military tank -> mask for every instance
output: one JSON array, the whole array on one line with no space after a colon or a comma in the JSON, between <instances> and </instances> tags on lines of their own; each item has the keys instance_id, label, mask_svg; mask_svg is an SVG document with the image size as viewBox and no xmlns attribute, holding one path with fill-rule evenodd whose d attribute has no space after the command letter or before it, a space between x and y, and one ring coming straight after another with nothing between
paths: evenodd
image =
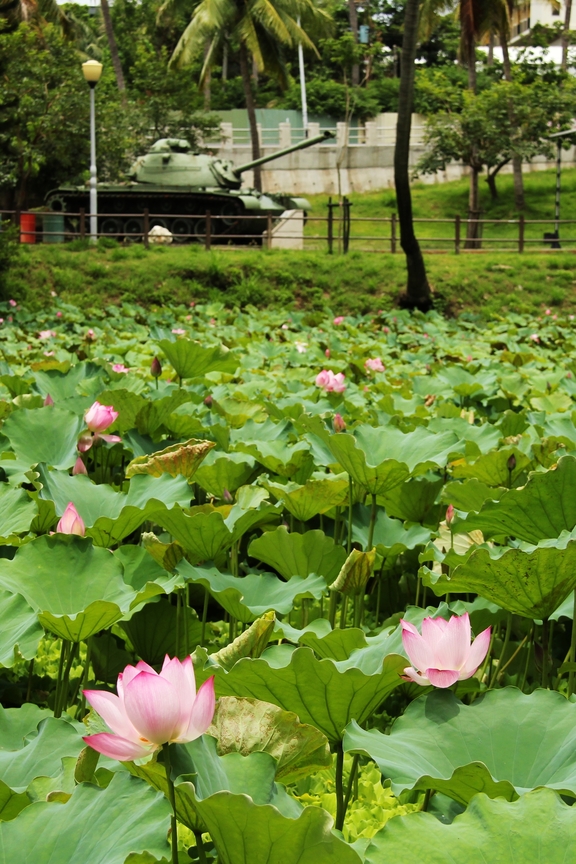
<instances>
[{"instance_id":1,"label":"military tank","mask_svg":"<svg viewBox=\"0 0 576 864\"><path fill-rule=\"evenodd\" d=\"M232 162L193 151L188 141L179 139L162 139L155 142L146 154L137 158L130 171L128 181L115 184L98 183L98 233L112 237L141 239L144 230L145 210L149 213L149 229L160 226L170 231L176 243L203 239L207 229L206 213L211 213L211 242L232 242L235 235L244 235L248 241L261 239L266 226L262 217L270 215L276 219L286 210L297 209L307 211L312 207L305 198L263 193L242 187L242 174L256 167L334 137L332 132L326 132L256 160L235 167ZM51 211L64 213L66 230L71 235L80 231L80 211L89 212L89 186L63 185L47 194L46 203Z\"/></svg>"}]
</instances>

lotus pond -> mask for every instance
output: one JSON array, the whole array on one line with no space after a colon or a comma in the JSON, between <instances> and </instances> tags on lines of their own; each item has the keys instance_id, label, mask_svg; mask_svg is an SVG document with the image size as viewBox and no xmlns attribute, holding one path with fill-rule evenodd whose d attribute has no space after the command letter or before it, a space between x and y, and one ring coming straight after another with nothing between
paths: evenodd
<instances>
[{"instance_id":1,"label":"lotus pond","mask_svg":"<svg viewBox=\"0 0 576 864\"><path fill-rule=\"evenodd\" d=\"M576 579L576 332L573 316L509 317L491 323L389 313L360 317L226 309L219 304L147 310L128 304L91 318L55 297L52 308L39 314L5 303L0 334L0 864L146 864L193 861L215 864L441 864L566 862L576 829L576 632L573 628Z\"/></svg>"}]
</instances>

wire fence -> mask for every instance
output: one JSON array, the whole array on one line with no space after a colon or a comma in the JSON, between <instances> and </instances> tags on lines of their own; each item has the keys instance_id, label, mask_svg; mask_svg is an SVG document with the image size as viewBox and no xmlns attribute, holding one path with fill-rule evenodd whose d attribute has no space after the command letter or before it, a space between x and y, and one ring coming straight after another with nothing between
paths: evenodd
<instances>
[{"instance_id":1,"label":"wire fence","mask_svg":"<svg viewBox=\"0 0 576 864\"><path fill-rule=\"evenodd\" d=\"M121 243L142 243L147 247L153 244L173 243L177 244L196 243L206 248L237 249L248 246L300 250L323 250L333 254L345 254L351 251L367 253L396 253L401 251L399 223L396 213L380 217L353 216L352 203L344 197L341 201L328 200L327 215L306 215L301 211L234 213L215 213L208 210L201 213L155 214L145 209L140 213L98 213L96 235L90 233L90 213L80 209L77 213L44 211L0 211L0 227L9 223L19 226L18 237L22 244L51 244L82 240L109 238ZM522 216L513 220L491 219L478 214L474 218L457 215L453 218L414 218L414 229L423 253L472 253L576 251L576 220L526 219Z\"/></svg>"}]
</instances>

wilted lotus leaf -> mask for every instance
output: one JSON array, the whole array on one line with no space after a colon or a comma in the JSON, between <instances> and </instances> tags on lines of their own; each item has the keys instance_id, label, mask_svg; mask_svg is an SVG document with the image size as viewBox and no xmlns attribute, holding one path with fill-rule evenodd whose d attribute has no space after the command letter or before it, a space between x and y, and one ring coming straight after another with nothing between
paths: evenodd
<instances>
[{"instance_id":1,"label":"wilted lotus leaf","mask_svg":"<svg viewBox=\"0 0 576 864\"><path fill-rule=\"evenodd\" d=\"M231 643L210 656L210 661L225 669L232 668L236 662L243 658L259 658L267 646L275 627L276 617L274 611L269 611L255 621ZM212 673L208 672L205 677Z\"/></svg>"},{"instance_id":2,"label":"wilted lotus leaf","mask_svg":"<svg viewBox=\"0 0 576 864\"><path fill-rule=\"evenodd\" d=\"M376 553L375 546L370 552L363 552L353 549L341 569L336 579L330 587L334 591L339 591L346 594L358 594L362 592L373 572Z\"/></svg>"},{"instance_id":3,"label":"wilted lotus leaf","mask_svg":"<svg viewBox=\"0 0 576 864\"><path fill-rule=\"evenodd\" d=\"M174 477L178 475L184 476L187 480L191 480L200 464L209 451L215 446L215 442L191 439L182 444L176 444L151 454L138 457L130 462L126 470L126 477L130 478L137 474L148 474L158 478L166 472Z\"/></svg>"},{"instance_id":4,"label":"wilted lotus leaf","mask_svg":"<svg viewBox=\"0 0 576 864\"><path fill-rule=\"evenodd\" d=\"M273 494L296 519L305 522L321 513L325 513L333 507L343 505L347 500L349 483L346 474L334 475L324 475L320 478L311 478L303 485L292 482L284 484L267 481L262 484Z\"/></svg>"},{"instance_id":5,"label":"wilted lotus leaf","mask_svg":"<svg viewBox=\"0 0 576 864\"><path fill-rule=\"evenodd\" d=\"M217 739L219 755L236 752L246 756L252 752L263 751L273 756L276 761L276 779L284 783L295 782L313 772L331 766L331 755L327 739L321 732L311 725L301 723L296 715L271 704L251 698L221 697L218 701L212 724L207 733Z\"/></svg>"}]
</instances>

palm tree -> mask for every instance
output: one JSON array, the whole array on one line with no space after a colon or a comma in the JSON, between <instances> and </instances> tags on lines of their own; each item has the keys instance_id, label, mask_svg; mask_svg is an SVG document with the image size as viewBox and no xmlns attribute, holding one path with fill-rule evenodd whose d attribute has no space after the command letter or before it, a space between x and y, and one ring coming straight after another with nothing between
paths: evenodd
<instances>
[{"instance_id":1,"label":"palm tree","mask_svg":"<svg viewBox=\"0 0 576 864\"><path fill-rule=\"evenodd\" d=\"M260 72L265 72L276 77L282 87L287 85L287 75L282 55L282 48L295 48L301 43L304 47L317 53L313 38L328 32L331 22L330 16L316 5L313 0L201 0L174 51L169 65L179 68L187 65L204 51L207 40L210 45L206 53L200 79L200 86L227 42L237 45L238 56L249 122L253 159L261 158L252 85L252 64ZM261 173L258 167L254 172L254 186L261 191ZM174 4L176 0L166 0L158 15Z\"/></svg>"},{"instance_id":2,"label":"palm tree","mask_svg":"<svg viewBox=\"0 0 576 864\"><path fill-rule=\"evenodd\" d=\"M126 87L117 44L114 32L113 24L111 18L108 0L100 0L101 9L103 22L111 57L112 64L116 79L117 87L124 103L126 99Z\"/></svg>"},{"instance_id":3,"label":"palm tree","mask_svg":"<svg viewBox=\"0 0 576 864\"><path fill-rule=\"evenodd\" d=\"M9 30L14 30L23 22L41 19L60 25L65 35L70 36L70 19L60 8L55 0L0 0L0 21L5 21L5 27Z\"/></svg>"},{"instance_id":4,"label":"palm tree","mask_svg":"<svg viewBox=\"0 0 576 864\"><path fill-rule=\"evenodd\" d=\"M404 30L402 47L399 101L394 159L394 173L401 241L401 245L406 257L407 271L407 283L406 294L402 299L405 306L426 311L432 307L431 292L420 247L414 232L409 172L410 138L414 88L415 59L418 36L418 20L420 0L407 0L405 9Z\"/></svg>"}]
</instances>

